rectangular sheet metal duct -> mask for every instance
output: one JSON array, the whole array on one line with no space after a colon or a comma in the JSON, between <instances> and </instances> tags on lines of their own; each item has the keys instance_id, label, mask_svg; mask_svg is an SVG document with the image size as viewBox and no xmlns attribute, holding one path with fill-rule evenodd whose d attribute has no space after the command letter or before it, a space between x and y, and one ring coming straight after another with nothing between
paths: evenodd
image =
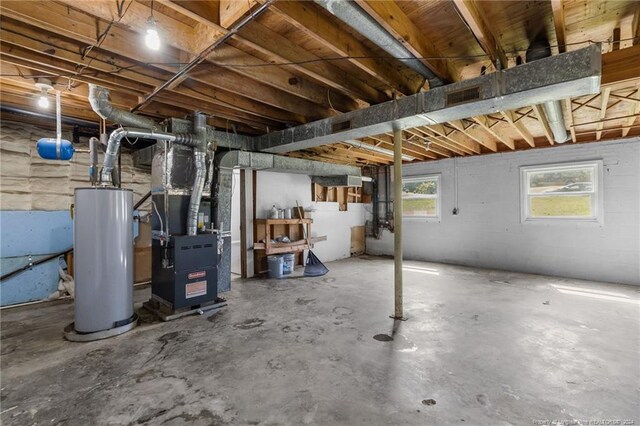
<instances>
[{"instance_id":1,"label":"rectangular sheet metal duct","mask_svg":"<svg viewBox=\"0 0 640 426\"><path fill-rule=\"evenodd\" d=\"M600 89L601 63L601 54L599 46L593 45L582 49L543 59L476 78L452 84L377 105L250 139L254 150L272 153L284 153L354 139L392 132L394 128L405 129L420 126L437 124L459 119L516 109L545 102L598 93Z\"/></svg>"}]
</instances>

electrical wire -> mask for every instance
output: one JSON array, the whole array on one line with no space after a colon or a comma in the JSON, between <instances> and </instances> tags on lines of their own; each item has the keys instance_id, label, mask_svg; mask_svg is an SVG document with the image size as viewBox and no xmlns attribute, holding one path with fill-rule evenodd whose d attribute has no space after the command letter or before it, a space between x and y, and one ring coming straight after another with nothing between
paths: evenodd
<instances>
[{"instance_id":1,"label":"electrical wire","mask_svg":"<svg viewBox=\"0 0 640 426\"><path fill-rule=\"evenodd\" d=\"M259 64L249 64L214 62L203 62L200 66L201 68L212 67L235 68L251 68L274 67L294 65L301 65L325 62L331 62L357 60L364 59L385 60L389 60L390 58L386 56L372 55L364 55L360 56L348 56L313 59L302 61L267 62ZM108 75L112 75L137 68L143 68L150 65L160 67L164 66L179 67L188 64L187 62L151 62L143 64L134 64L124 67L117 67L117 70L111 71L96 71L90 74L83 74L88 76ZM470 60L475 59L488 58L489 54L478 54L476 55L446 56L399 57L391 58L391 59L400 61L431 60ZM612 41L614 40L597 41L591 40L569 43L562 45L551 45L550 47L581 45L586 43L591 44L608 44L619 43L625 41L631 41L640 40L639 36ZM0 73L0 77L12 77L35 78L41 77L50 78L51 74L34 75L14 74ZM78 72L62 73L54 75L54 77L70 77L79 76ZM521 49L508 52L504 54L517 55L521 54L527 49ZM83 67L83 70L87 68L96 57L92 57L90 62ZM52 43L51 47L56 47Z\"/></svg>"},{"instance_id":2,"label":"electrical wire","mask_svg":"<svg viewBox=\"0 0 640 426\"><path fill-rule=\"evenodd\" d=\"M125 134L124 138L129 144L133 146L134 145L138 142L139 138L140 137L136 137L135 141L133 142L130 141L126 135ZM119 125L120 129L124 131L127 130L121 125Z\"/></svg>"},{"instance_id":3,"label":"electrical wire","mask_svg":"<svg viewBox=\"0 0 640 426\"><path fill-rule=\"evenodd\" d=\"M120 14L121 8L126 0L122 0L121 6L118 9L120 15L117 21L111 20L103 34L98 37L98 41L97 45L93 45L88 47L85 51L85 55L95 48L100 48L102 44L107 37L114 23L119 23L126 14L131 6L134 2L134 0L131 0L124 12ZM89 62L82 67L77 71L76 76L80 76L85 69L89 67L95 58L95 56L90 58Z\"/></svg>"}]
</instances>

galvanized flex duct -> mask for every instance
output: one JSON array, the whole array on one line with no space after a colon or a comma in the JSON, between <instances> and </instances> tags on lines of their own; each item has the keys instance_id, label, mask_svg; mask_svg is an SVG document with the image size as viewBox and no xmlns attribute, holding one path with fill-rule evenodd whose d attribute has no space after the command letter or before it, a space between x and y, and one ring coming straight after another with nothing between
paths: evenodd
<instances>
[{"instance_id":1,"label":"galvanized flex duct","mask_svg":"<svg viewBox=\"0 0 640 426\"><path fill-rule=\"evenodd\" d=\"M378 146L367 144L363 142L356 140L345 140L344 143L360 149L367 150L373 152L378 153L385 156L392 157L394 156L394 152L388 149L382 148ZM402 154L402 161L412 161L416 160L416 158L405 154Z\"/></svg>"},{"instance_id":2,"label":"galvanized flex duct","mask_svg":"<svg viewBox=\"0 0 640 426\"><path fill-rule=\"evenodd\" d=\"M101 181L104 186L109 182L112 171L116 163L121 141L125 136L146 138L158 140L164 140L187 146L193 146L197 143L197 139L192 134L174 134L162 132L158 132L142 129L129 129L119 128L112 132L109 138L103 162L103 166L101 174Z\"/></svg>"},{"instance_id":3,"label":"galvanized flex duct","mask_svg":"<svg viewBox=\"0 0 640 426\"><path fill-rule=\"evenodd\" d=\"M198 223L198 215L207 172L206 157L207 134L206 119L205 115L200 113L195 113L193 120L193 126L195 137L195 145L193 146L194 162L196 169L196 173L191 194L187 222L187 235L197 235Z\"/></svg>"},{"instance_id":4,"label":"galvanized flex duct","mask_svg":"<svg viewBox=\"0 0 640 426\"><path fill-rule=\"evenodd\" d=\"M109 90L89 83L89 92L88 99L92 108L101 118L124 125L141 129L158 130L162 127L153 120L114 107L109 100Z\"/></svg>"},{"instance_id":5,"label":"galvanized flex duct","mask_svg":"<svg viewBox=\"0 0 640 426\"><path fill-rule=\"evenodd\" d=\"M553 134L555 142L560 143L564 143L570 139L565 126L561 103L558 99L554 101L549 101L542 104L549 126ZM527 63L546 58L551 56L551 49L548 40L539 40L531 43L526 52L526 61ZM544 119L542 116L540 119Z\"/></svg>"},{"instance_id":6,"label":"galvanized flex duct","mask_svg":"<svg viewBox=\"0 0 640 426\"><path fill-rule=\"evenodd\" d=\"M353 1L349 0L315 0L316 3L321 6L339 19L395 58L401 59L408 58L415 58L415 59L403 61L407 66L429 80L430 87L442 86L443 82L428 68L386 30L368 14Z\"/></svg>"}]
</instances>

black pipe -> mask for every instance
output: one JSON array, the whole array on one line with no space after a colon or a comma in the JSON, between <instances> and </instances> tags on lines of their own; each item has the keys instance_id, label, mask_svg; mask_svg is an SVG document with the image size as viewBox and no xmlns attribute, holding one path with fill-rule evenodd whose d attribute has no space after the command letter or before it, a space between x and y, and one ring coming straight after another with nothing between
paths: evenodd
<instances>
[{"instance_id":1,"label":"black pipe","mask_svg":"<svg viewBox=\"0 0 640 426\"><path fill-rule=\"evenodd\" d=\"M6 105L1 105L0 110L5 112L22 115L38 118L46 119L55 120L56 118L55 114L50 114L39 112L32 111L24 109ZM98 123L86 120L62 116L61 119L62 122L67 124L85 127L98 128Z\"/></svg>"},{"instance_id":2,"label":"black pipe","mask_svg":"<svg viewBox=\"0 0 640 426\"><path fill-rule=\"evenodd\" d=\"M63 255L65 255L73 250L73 247L62 252L48 256L44 258L31 262L23 267L15 270L4 275L0 276L0 281L2 281L13 276L30 269L33 267L49 261Z\"/></svg>"},{"instance_id":3,"label":"black pipe","mask_svg":"<svg viewBox=\"0 0 640 426\"><path fill-rule=\"evenodd\" d=\"M133 209L134 211L138 209L151 195L152 194L151 191L149 191L134 205Z\"/></svg>"}]
</instances>

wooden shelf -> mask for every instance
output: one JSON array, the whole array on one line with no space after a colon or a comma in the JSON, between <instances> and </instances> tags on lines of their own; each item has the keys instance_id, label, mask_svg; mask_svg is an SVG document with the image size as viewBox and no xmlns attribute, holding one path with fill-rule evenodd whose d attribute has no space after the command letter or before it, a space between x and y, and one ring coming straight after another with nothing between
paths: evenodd
<instances>
[{"instance_id":1,"label":"wooden shelf","mask_svg":"<svg viewBox=\"0 0 640 426\"><path fill-rule=\"evenodd\" d=\"M294 252L298 252L310 249L315 243L327 240L327 236L311 237L310 239L311 245L307 244L307 240L300 240L289 243L271 243L267 255L276 254L289 253ZM254 250L266 250L266 243L254 243Z\"/></svg>"},{"instance_id":2,"label":"wooden shelf","mask_svg":"<svg viewBox=\"0 0 640 426\"><path fill-rule=\"evenodd\" d=\"M255 222L256 224L273 225L282 225L303 224L309 224L313 223L313 219L305 219L293 218L291 219L256 219Z\"/></svg>"},{"instance_id":3,"label":"wooden shelf","mask_svg":"<svg viewBox=\"0 0 640 426\"><path fill-rule=\"evenodd\" d=\"M312 248L315 243L328 240L326 236L311 237L308 240L304 238L305 235L310 236L313 219L307 218L293 218L291 219L255 219L254 224L254 241L264 241L254 243L253 247L256 270L262 271L267 269L267 256L272 255L290 253L295 253L295 264L299 265L303 265L303 252ZM271 241L286 236L292 241L288 243L274 242Z\"/></svg>"}]
</instances>

